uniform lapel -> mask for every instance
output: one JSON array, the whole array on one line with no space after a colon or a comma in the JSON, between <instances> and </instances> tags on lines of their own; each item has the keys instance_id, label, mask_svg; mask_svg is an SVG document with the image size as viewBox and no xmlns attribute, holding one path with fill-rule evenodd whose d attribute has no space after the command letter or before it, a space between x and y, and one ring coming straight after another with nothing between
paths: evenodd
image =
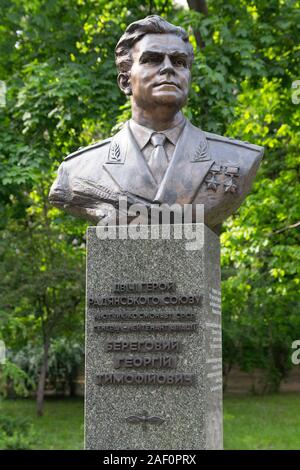
<instances>
[{"instance_id":1,"label":"uniform lapel","mask_svg":"<svg viewBox=\"0 0 300 470\"><path fill-rule=\"evenodd\" d=\"M204 132L197 128L187 121L185 126L179 139L174 153L168 168L155 196L154 200L159 203L166 203L170 205L174 203L185 204L191 203L196 195L203 180L214 163L210 156L207 141Z\"/></svg>"},{"instance_id":2,"label":"uniform lapel","mask_svg":"<svg viewBox=\"0 0 300 470\"><path fill-rule=\"evenodd\" d=\"M207 141L204 132L197 128L187 121L177 144L169 166L159 187L154 179L148 166L132 134L127 121L123 129L114 136L111 142L108 158L103 167L119 187L123 191L139 196L152 202L165 203L170 205L174 203L187 204L192 202L209 170L214 162L211 158Z\"/></svg>"},{"instance_id":3,"label":"uniform lapel","mask_svg":"<svg viewBox=\"0 0 300 470\"><path fill-rule=\"evenodd\" d=\"M152 202L157 191L157 184L153 177L147 164L133 136L129 127L128 121L123 129L115 135L112 140L107 161L103 165L104 168L122 190L141 197Z\"/></svg>"}]
</instances>

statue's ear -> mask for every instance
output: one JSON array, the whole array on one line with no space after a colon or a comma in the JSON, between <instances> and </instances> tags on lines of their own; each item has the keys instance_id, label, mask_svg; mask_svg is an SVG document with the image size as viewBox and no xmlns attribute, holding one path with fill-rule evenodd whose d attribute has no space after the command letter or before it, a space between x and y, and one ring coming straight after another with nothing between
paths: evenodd
<instances>
[{"instance_id":1,"label":"statue's ear","mask_svg":"<svg viewBox=\"0 0 300 470\"><path fill-rule=\"evenodd\" d=\"M132 92L130 81L130 72L121 72L120 74L119 72L117 79L119 87L124 93L125 95L129 96L133 93Z\"/></svg>"}]
</instances>

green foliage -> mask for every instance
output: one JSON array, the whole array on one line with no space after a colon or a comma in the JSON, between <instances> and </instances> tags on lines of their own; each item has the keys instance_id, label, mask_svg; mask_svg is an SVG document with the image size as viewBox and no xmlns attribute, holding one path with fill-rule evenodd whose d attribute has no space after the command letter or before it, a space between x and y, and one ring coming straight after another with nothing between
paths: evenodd
<instances>
[{"instance_id":1,"label":"green foliage","mask_svg":"<svg viewBox=\"0 0 300 470\"><path fill-rule=\"evenodd\" d=\"M25 371L14 363L8 360L4 364L0 365L0 399L7 396L8 387L18 395L21 396L27 396L28 392L28 384L30 385L31 382Z\"/></svg>"},{"instance_id":2,"label":"green foliage","mask_svg":"<svg viewBox=\"0 0 300 470\"><path fill-rule=\"evenodd\" d=\"M33 431L29 421L23 418L14 418L10 417L3 415L5 416L0 416L0 450L28 450L33 448L34 443L35 439L35 435Z\"/></svg>"},{"instance_id":3,"label":"green foliage","mask_svg":"<svg viewBox=\"0 0 300 470\"><path fill-rule=\"evenodd\" d=\"M6 343L11 349L20 346L28 341L42 341L39 332L45 335L46 331L52 335L59 333L63 329L66 335L72 334L75 330L80 331L83 319L84 287L84 241L81 236L76 239L76 229L72 235L68 233L67 229L61 234L59 220L51 221L47 207L43 206L35 191L32 195L33 200L27 211L28 217L23 225L12 220L3 232L3 236L0 245L1 269L1 286L4 294L0 302L0 308L2 312L2 324L5 335Z\"/></svg>"},{"instance_id":4,"label":"green foliage","mask_svg":"<svg viewBox=\"0 0 300 470\"><path fill-rule=\"evenodd\" d=\"M8 391L13 392L20 396L27 396L28 392L28 386L32 383L25 371L20 368L14 363L8 360L4 364L0 365L0 450L26 450L31 448L34 440L34 434L28 420L21 418L12 418L11 416L3 414L3 404L2 399L7 396Z\"/></svg>"},{"instance_id":5,"label":"green foliage","mask_svg":"<svg viewBox=\"0 0 300 470\"><path fill-rule=\"evenodd\" d=\"M228 372L234 362L247 370L263 366L268 372L266 389L275 389L290 367L290 347L292 340L300 337L299 306L299 207L299 134L300 106L291 102L292 81L300 78L300 49L297 41L300 31L300 3L294 0L280 1L213 0L208 2L209 12L208 16L173 5L171 1L157 0L142 4L138 1L70 0L33 1L3 0L1 5L0 48L0 77L7 85L6 107L0 109L0 228L2 232L0 247L2 295L0 305L1 327L5 341L15 352L29 343L37 347L42 344L46 329L51 336L82 339L84 284L84 232L86 225L48 206L47 195L57 167L65 154L77 148L108 136L114 128L130 116L130 104L117 88L113 51L116 43L127 24L150 13L160 14L188 29L195 52L192 89L185 113L195 124L209 131L230 135L266 146L266 152L254 189L237 214L227 222L222 235L223 308L224 312L224 370ZM203 49L197 46L193 31L198 31L205 45Z\"/></svg>"},{"instance_id":6,"label":"green foliage","mask_svg":"<svg viewBox=\"0 0 300 470\"><path fill-rule=\"evenodd\" d=\"M78 377L79 369L83 364L84 356L84 348L82 344L84 342L79 343L68 341L64 338L53 340L50 348L49 363L49 370L48 379L54 389L59 391L59 387L64 392L67 388L72 396L75 394L75 381Z\"/></svg>"},{"instance_id":7,"label":"green foliage","mask_svg":"<svg viewBox=\"0 0 300 470\"><path fill-rule=\"evenodd\" d=\"M230 128L231 133L242 132L246 139L251 139L251 135L261 136L261 143L266 146L266 154L263 161L259 179L255 186L255 190L242 206L238 216L232 218L227 224L227 230L222 236L223 254L225 329L225 343L229 349L235 343L232 353L239 358L239 364L246 369L259 366L268 370L267 387L275 391L291 366L290 355L292 341L300 336L299 301L299 284L300 264L299 233L296 224L300 219L299 157L297 149L300 143L300 136L296 124L300 117L300 109L291 103L290 90L284 90L277 80L264 80L261 90L255 93L248 84L244 84L243 94L239 97L239 107L237 111L237 118Z\"/></svg>"},{"instance_id":8,"label":"green foliage","mask_svg":"<svg viewBox=\"0 0 300 470\"><path fill-rule=\"evenodd\" d=\"M84 354L83 341L80 343L76 342L76 337L70 338L63 337L53 339L50 344L48 365L47 384L57 392L74 394L75 381L78 377L79 368L83 365ZM37 382L43 355L43 351L41 345L36 345L28 344L14 355L13 359L15 364L19 366L22 371L26 372L27 376L30 381L32 390ZM26 387L30 389L30 384Z\"/></svg>"}]
</instances>

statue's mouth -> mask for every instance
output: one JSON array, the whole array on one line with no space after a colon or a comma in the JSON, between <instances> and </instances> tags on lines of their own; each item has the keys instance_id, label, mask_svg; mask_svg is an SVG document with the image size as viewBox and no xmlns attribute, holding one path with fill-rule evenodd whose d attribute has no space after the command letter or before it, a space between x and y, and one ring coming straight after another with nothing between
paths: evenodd
<instances>
[{"instance_id":1,"label":"statue's mouth","mask_svg":"<svg viewBox=\"0 0 300 470\"><path fill-rule=\"evenodd\" d=\"M180 87L177 83L170 81L163 81L161 82L160 82L154 85L154 87L158 87L164 85L173 86L180 89Z\"/></svg>"}]
</instances>

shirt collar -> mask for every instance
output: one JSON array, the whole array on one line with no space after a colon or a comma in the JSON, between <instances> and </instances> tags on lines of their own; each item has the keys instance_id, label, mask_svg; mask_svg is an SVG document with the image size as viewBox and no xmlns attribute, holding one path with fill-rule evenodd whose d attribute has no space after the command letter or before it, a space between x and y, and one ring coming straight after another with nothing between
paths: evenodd
<instances>
[{"instance_id":1,"label":"shirt collar","mask_svg":"<svg viewBox=\"0 0 300 470\"><path fill-rule=\"evenodd\" d=\"M155 131L139 124L131 118L129 124L132 131L135 139L138 145L141 150L146 146L150 139L152 134L157 131ZM173 145L176 146L178 140L181 133L186 122L184 116L180 123L176 126L172 128L161 131Z\"/></svg>"}]
</instances>

